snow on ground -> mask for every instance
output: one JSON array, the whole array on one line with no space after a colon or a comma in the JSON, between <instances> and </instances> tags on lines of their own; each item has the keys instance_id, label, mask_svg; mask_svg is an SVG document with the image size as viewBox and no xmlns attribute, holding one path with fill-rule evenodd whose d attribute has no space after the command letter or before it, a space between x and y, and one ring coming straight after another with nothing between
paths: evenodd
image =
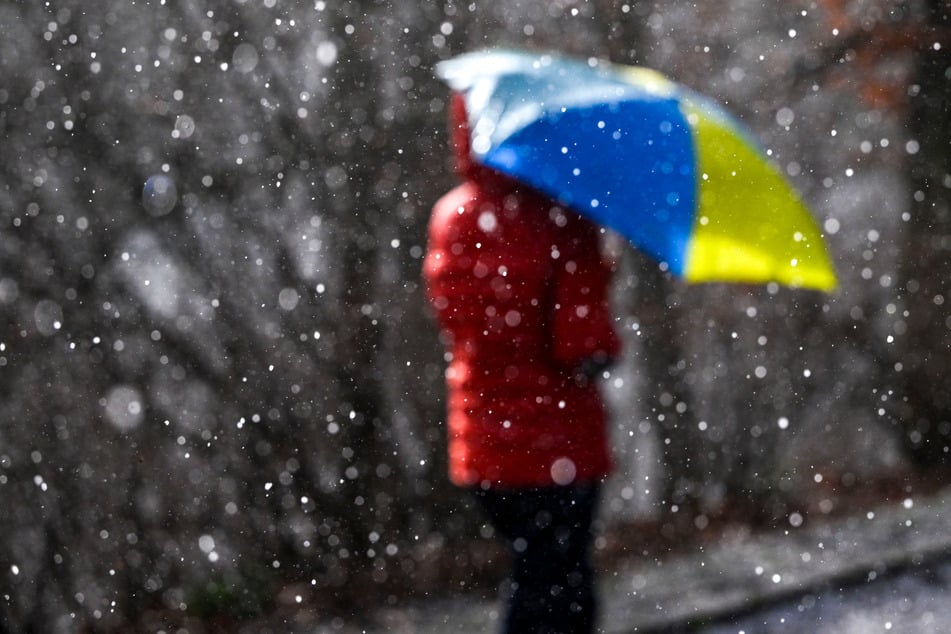
<instances>
[{"instance_id":1,"label":"snow on ground","mask_svg":"<svg viewBox=\"0 0 951 634\"><path fill-rule=\"evenodd\" d=\"M726 623L706 627L699 630L703 634L809 633L814 634L869 634L893 632L903 634L945 634L951 631L951 603L948 598L951 587L951 561L945 560L916 567L863 584L829 588L817 591Z\"/></svg>"},{"instance_id":2,"label":"snow on ground","mask_svg":"<svg viewBox=\"0 0 951 634\"><path fill-rule=\"evenodd\" d=\"M700 632L704 634L868 634L881 633L923 634L951 632L951 603L947 599L951 585L951 536L946 529L951 508L951 487L932 495L910 498L846 517L806 523L800 529L726 536L717 544L699 545L696 551L662 559L637 562L601 576L601 634L619 634L653 632ZM500 605L468 596L450 600L392 608L375 613L375 628L340 622L319 632L380 632L476 634L498 630Z\"/></svg>"}]
</instances>

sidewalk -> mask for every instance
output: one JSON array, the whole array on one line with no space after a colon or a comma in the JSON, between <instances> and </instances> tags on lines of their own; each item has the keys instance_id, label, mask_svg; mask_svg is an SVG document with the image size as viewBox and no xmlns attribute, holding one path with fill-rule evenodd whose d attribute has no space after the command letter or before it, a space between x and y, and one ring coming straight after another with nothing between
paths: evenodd
<instances>
[{"instance_id":1,"label":"sidewalk","mask_svg":"<svg viewBox=\"0 0 951 634\"><path fill-rule=\"evenodd\" d=\"M951 487L930 496L917 496L855 516L811 521L798 528L744 537L731 537L689 553L623 568L601 580L602 630L605 634L669 631L701 624L745 612L833 584L865 583L888 572L951 555ZM493 631L497 623L499 605L460 598L453 600L380 612L380 631L434 634L450 633L473 634Z\"/></svg>"}]
</instances>

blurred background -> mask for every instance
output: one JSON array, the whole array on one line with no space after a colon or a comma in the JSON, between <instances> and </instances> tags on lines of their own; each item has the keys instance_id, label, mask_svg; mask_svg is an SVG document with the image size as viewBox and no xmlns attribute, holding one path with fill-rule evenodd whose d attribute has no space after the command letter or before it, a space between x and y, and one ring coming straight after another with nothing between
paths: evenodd
<instances>
[{"instance_id":1,"label":"blurred background","mask_svg":"<svg viewBox=\"0 0 951 634\"><path fill-rule=\"evenodd\" d=\"M355 619L373 608L469 592L491 595L505 566L489 526L444 474L443 351L422 294L420 272L429 207L453 182L445 131L446 88L432 76L435 62L487 46L515 46L653 67L722 103L745 122L817 215L842 284L832 295L780 287L684 286L631 247L616 242L615 307L626 355L603 386L612 406L617 472L608 484L598 545L604 560L657 558L740 521L754 528L786 527L935 488L950 480L951 220L949 5L943 0L643 1L524 0L493 3L415 0L120 0L0 2L0 631L223 631L279 611L300 622Z\"/></svg>"}]
</instances>

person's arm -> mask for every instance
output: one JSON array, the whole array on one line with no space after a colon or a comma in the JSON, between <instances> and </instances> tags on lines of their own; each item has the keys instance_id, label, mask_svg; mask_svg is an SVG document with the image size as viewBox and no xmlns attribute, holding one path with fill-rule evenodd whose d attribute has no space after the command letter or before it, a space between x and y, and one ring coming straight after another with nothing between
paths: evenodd
<instances>
[{"instance_id":1,"label":"person's arm","mask_svg":"<svg viewBox=\"0 0 951 634\"><path fill-rule=\"evenodd\" d=\"M552 332L552 350L556 362L569 368L581 378L595 376L611 364L620 352L620 342L614 329L608 297L611 270L601 257L598 228L588 221L570 214L566 225L558 230L558 256L554 265L552 296L553 305Z\"/></svg>"}]
</instances>

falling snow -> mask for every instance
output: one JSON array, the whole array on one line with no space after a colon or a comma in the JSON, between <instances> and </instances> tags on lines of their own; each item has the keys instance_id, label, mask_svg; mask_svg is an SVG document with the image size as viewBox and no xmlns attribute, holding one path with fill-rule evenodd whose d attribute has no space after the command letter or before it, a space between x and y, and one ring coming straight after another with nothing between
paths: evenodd
<instances>
[{"instance_id":1,"label":"falling snow","mask_svg":"<svg viewBox=\"0 0 951 634\"><path fill-rule=\"evenodd\" d=\"M626 354L601 383L611 408L616 472L605 486L598 551L603 567L634 566L628 589L646 593L638 566L660 567L681 548L717 543L713 532L740 518L750 527L796 534L818 521L845 516L843 540L884 516L872 503L887 495L905 513L899 526L915 531L924 502L911 475L945 461L951 429L947 419L949 198L944 112L949 50L936 2L766 3L746 0L593 3L565 0L501 3L242 0L226 3L131 2L92 11L81 1L0 4L0 304L0 631L177 631L197 622L313 623L327 615L330 631L344 631L372 609L495 596L503 553L467 495L446 483L443 377L447 361L426 307L420 272L429 208L453 182L447 164L444 87L431 75L435 62L488 45L525 46L654 67L715 99L741 119L811 208L829 243L842 286L827 296L777 286L684 286L660 264L606 234L605 247L616 263L614 304ZM951 577L945 564L936 564L930 578L911 572L886 588L870 585L848 600L872 605L860 618L811 590L763 616L781 632L819 608L844 631L940 631L948 612L929 597ZM757 562L743 570L779 589L793 582L793 572ZM822 545L788 552L821 571ZM566 459L552 466L555 481L572 483L578 466ZM491 233L498 219L487 213L479 225ZM644 534L661 541L647 558ZM758 631L754 621L721 631Z\"/></svg>"}]
</instances>

